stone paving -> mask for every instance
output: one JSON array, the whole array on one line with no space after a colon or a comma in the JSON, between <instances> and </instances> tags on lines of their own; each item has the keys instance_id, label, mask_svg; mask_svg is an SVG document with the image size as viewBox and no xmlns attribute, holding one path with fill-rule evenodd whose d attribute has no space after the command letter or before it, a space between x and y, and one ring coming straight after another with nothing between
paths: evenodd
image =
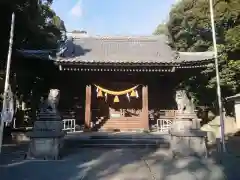
<instances>
[{"instance_id":1,"label":"stone paving","mask_svg":"<svg viewBox=\"0 0 240 180\"><path fill-rule=\"evenodd\" d=\"M125 149L89 148L72 149L67 154L62 160L56 161L30 160L23 160L24 151L24 147L15 149L15 152L9 153L4 150L1 159L0 171L1 173L1 180L40 180L44 179L71 180L175 180L179 179L194 180L219 180L224 179L223 171L220 166L216 165L212 160L202 160L192 157L172 160L169 156L169 154L166 150L146 149L129 148Z\"/></svg>"}]
</instances>

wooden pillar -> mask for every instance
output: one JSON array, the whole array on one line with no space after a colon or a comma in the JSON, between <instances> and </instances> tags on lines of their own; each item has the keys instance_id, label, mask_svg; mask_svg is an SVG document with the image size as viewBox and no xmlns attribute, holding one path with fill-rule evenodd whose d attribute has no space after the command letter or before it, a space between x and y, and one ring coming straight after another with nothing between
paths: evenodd
<instances>
[{"instance_id":1,"label":"wooden pillar","mask_svg":"<svg viewBox=\"0 0 240 180\"><path fill-rule=\"evenodd\" d=\"M91 120L91 85L86 85L86 92L85 107L85 127L86 129L90 129L91 127L90 128Z\"/></svg>"},{"instance_id":2,"label":"wooden pillar","mask_svg":"<svg viewBox=\"0 0 240 180\"><path fill-rule=\"evenodd\" d=\"M145 130L149 130L149 125L148 110L148 86L146 85L142 87L142 109L143 113L142 114L142 125L144 129Z\"/></svg>"}]
</instances>

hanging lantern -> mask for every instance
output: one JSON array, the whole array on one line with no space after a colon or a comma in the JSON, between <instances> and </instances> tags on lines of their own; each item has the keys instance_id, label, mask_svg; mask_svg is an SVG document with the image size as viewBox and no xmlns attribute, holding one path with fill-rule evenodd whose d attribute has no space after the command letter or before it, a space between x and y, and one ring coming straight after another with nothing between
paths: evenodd
<instances>
[{"instance_id":1,"label":"hanging lantern","mask_svg":"<svg viewBox=\"0 0 240 180\"><path fill-rule=\"evenodd\" d=\"M119 100L118 96L115 96L114 99L114 103L118 103L119 101Z\"/></svg>"},{"instance_id":2,"label":"hanging lantern","mask_svg":"<svg viewBox=\"0 0 240 180\"><path fill-rule=\"evenodd\" d=\"M132 97L136 97L136 92L134 90L132 91L130 96Z\"/></svg>"},{"instance_id":3,"label":"hanging lantern","mask_svg":"<svg viewBox=\"0 0 240 180\"><path fill-rule=\"evenodd\" d=\"M100 89L97 93L97 97L102 97L103 95L101 90Z\"/></svg>"}]
</instances>

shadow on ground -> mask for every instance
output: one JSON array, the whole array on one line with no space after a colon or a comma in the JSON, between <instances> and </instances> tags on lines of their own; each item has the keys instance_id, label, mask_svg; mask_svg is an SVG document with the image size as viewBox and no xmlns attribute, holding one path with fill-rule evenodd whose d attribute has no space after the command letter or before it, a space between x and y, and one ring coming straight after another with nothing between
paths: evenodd
<instances>
[{"instance_id":1,"label":"shadow on ground","mask_svg":"<svg viewBox=\"0 0 240 180\"><path fill-rule=\"evenodd\" d=\"M240 178L240 173L239 169L240 161L240 137L238 136L231 136L230 138L229 136L225 142L226 144L226 149L227 153L218 153L216 149L218 148L214 147L212 149L212 155L213 159L219 163L223 168L224 172L226 175L228 180L239 180Z\"/></svg>"},{"instance_id":2,"label":"shadow on ground","mask_svg":"<svg viewBox=\"0 0 240 180\"><path fill-rule=\"evenodd\" d=\"M88 148L66 149L67 154L62 160L56 161L24 160L23 159L24 152L26 151L26 145L14 147L4 147L1 156L1 179L5 180L40 180L44 179L71 180L133 180L149 180L153 179L164 180L187 179L188 180L219 180L223 179L223 174L221 168L209 159L200 159L193 157L174 159L170 158L169 151L165 149L145 148L115 148L111 149L107 148Z\"/></svg>"}]
</instances>

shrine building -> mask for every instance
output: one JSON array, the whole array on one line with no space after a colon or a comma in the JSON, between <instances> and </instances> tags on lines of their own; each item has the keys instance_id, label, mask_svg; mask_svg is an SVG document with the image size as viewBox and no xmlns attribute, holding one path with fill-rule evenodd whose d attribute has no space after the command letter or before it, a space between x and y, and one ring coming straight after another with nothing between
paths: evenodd
<instances>
[{"instance_id":1,"label":"shrine building","mask_svg":"<svg viewBox=\"0 0 240 180\"><path fill-rule=\"evenodd\" d=\"M92 36L77 34L71 34L62 46L61 51L56 58L52 59L58 68L57 78L55 80L55 87L59 89L61 94L59 108L64 117L76 119L76 124L83 124L85 129L92 130L117 130L121 131L144 130L148 130L152 128L158 119L174 119L174 113L177 108L175 100L175 94L178 84L185 79L190 77L210 65L212 65L212 61L214 56L214 52L179 52L175 51L170 47L167 37L163 35L155 36L115 36L110 37Z\"/></svg>"}]
</instances>

